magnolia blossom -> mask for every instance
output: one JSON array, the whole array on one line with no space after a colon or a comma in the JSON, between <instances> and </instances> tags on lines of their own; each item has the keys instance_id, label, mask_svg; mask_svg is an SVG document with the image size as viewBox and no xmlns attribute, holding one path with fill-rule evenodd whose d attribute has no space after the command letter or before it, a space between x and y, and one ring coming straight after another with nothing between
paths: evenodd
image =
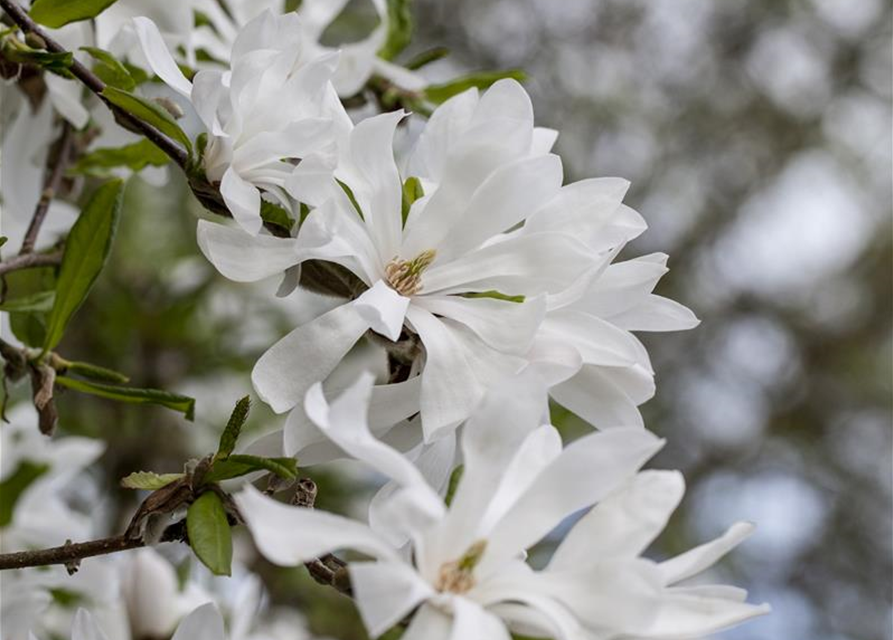
<instances>
[{"instance_id":1,"label":"magnolia blossom","mask_svg":"<svg viewBox=\"0 0 893 640\"><path fill-rule=\"evenodd\" d=\"M536 376L527 375L491 394L465 426L461 437L464 471L452 502L448 507L409 460L371 435L365 417L372 381L365 376L329 406L317 385L308 394L306 409L318 427L350 456L363 461L393 481L398 487L377 506L375 528L340 516L276 502L249 486L235 498L261 553L276 565L293 566L339 549L352 549L372 559L348 564L354 597L369 634L376 637L414 611L413 619L403 638L410 640L509 638L509 631L564 640L624 637L673 639L699 637L768 611L768 607L746 604L744 590L723 586L687 586L679 583L702 572L751 533L752 525L740 523L716 540L660 563L640 556L660 532L683 495L683 480L677 472L637 471L664 443L644 429L621 427L588 435L563 448L557 430L539 419L546 395ZM525 553L567 517L595 504L573 527L542 571L533 570L524 560Z\"/></svg>"},{"instance_id":2,"label":"magnolia blossom","mask_svg":"<svg viewBox=\"0 0 893 640\"><path fill-rule=\"evenodd\" d=\"M375 417L375 424L392 424L419 411L426 440L462 421L492 383L523 368L545 309L545 294L562 292L594 265L592 254L571 232L546 231L513 237L500 237L558 196L562 185L561 159L549 152L556 132L535 128L530 98L516 81L500 81L482 95L473 89L452 99L434 113L409 160L409 175L417 178L424 192L403 215L402 178L393 157L392 138L403 113L388 113L362 121L351 132L335 174L351 191L331 187L328 200L309 214L296 239L253 238L218 224L199 223L199 242L205 254L226 277L247 282L280 273L311 257L337 263L351 270L367 289L357 297L291 332L262 356L251 375L258 394L279 413L297 406L311 385L328 377L351 348L369 329L393 342L407 329L423 345L425 355L420 377L381 390L380 404L388 411L387 419ZM294 422L306 424L299 413Z\"/></svg>"},{"instance_id":3,"label":"magnolia blossom","mask_svg":"<svg viewBox=\"0 0 893 640\"><path fill-rule=\"evenodd\" d=\"M189 99L207 129L208 142L202 159L207 178L218 183L222 197L239 225L253 235L261 230L261 190L297 218L299 213L291 196L303 199L305 194L286 189L286 181L300 185L302 175L310 174L316 181L334 169L338 141L352 126L330 81L337 65L337 53L320 56L307 47L301 32L300 18L294 14L275 16L267 11L245 25L233 42L230 70L200 70L191 82L183 75L167 48L157 27L148 18L134 18L134 24L144 52L155 74L176 92Z\"/></svg>"}]
</instances>

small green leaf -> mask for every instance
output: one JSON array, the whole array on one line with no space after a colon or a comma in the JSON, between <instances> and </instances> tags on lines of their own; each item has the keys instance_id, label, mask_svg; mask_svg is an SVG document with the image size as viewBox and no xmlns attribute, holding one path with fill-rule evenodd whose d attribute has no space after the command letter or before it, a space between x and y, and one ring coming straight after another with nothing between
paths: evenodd
<instances>
[{"instance_id":1,"label":"small green leaf","mask_svg":"<svg viewBox=\"0 0 893 640\"><path fill-rule=\"evenodd\" d=\"M29 12L32 18L37 22L51 28L58 28L72 22L94 18L117 0L35 0Z\"/></svg>"},{"instance_id":2,"label":"small green leaf","mask_svg":"<svg viewBox=\"0 0 893 640\"><path fill-rule=\"evenodd\" d=\"M103 367L86 362L74 361L69 361L65 363L67 373L77 374L80 377L103 382L107 382L115 384L124 384L129 382L129 377L122 373Z\"/></svg>"},{"instance_id":3,"label":"small green leaf","mask_svg":"<svg viewBox=\"0 0 893 640\"><path fill-rule=\"evenodd\" d=\"M520 81L526 80L526 74L520 70L508 70L506 71L484 72L473 73L453 80L445 84L427 86L424 91L426 98L436 104L442 103L450 98L471 88L485 89L501 79L510 78Z\"/></svg>"},{"instance_id":4,"label":"small green leaf","mask_svg":"<svg viewBox=\"0 0 893 640\"><path fill-rule=\"evenodd\" d=\"M192 148L190 139L173 118L166 110L151 101L131 93L107 85L101 95L108 101L156 128L164 134L180 143L191 156Z\"/></svg>"},{"instance_id":5,"label":"small green leaf","mask_svg":"<svg viewBox=\"0 0 893 640\"><path fill-rule=\"evenodd\" d=\"M97 62L93 67L93 72L108 85L127 91L132 91L136 88L137 84L135 80L127 68L109 52L99 48L85 46L80 48L89 54Z\"/></svg>"},{"instance_id":6,"label":"small green leaf","mask_svg":"<svg viewBox=\"0 0 893 640\"><path fill-rule=\"evenodd\" d=\"M417 200L425 195L420 180L415 176L407 178L404 183L402 191L402 217L403 225L405 226L412 204Z\"/></svg>"},{"instance_id":7,"label":"small green leaf","mask_svg":"<svg viewBox=\"0 0 893 640\"><path fill-rule=\"evenodd\" d=\"M4 246L8 240L8 237L4 236L0 236L0 247Z\"/></svg>"},{"instance_id":8,"label":"small green leaf","mask_svg":"<svg viewBox=\"0 0 893 640\"><path fill-rule=\"evenodd\" d=\"M0 311L13 312L46 312L50 311L53 305L55 297L55 291L44 291L10 300L5 300L0 306Z\"/></svg>"},{"instance_id":9,"label":"small green leaf","mask_svg":"<svg viewBox=\"0 0 893 640\"><path fill-rule=\"evenodd\" d=\"M15 505L22 494L35 480L48 471L49 466L45 464L40 464L25 460L20 462L15 472L5 478L0 484L0 528L7 526L12 522Z\"/></svg>"},{"instance_id":10,"label":"small green leaf","mask_svg":"<svg viewBox=\"0 0 893 640\"><path fill-rule=\"evenodd\" d=\"M286 479L293 479L297 477L297 459L288 457L270 458L239 454L233 454L222 460L216 460L203 480L204 483L213 483L242 476L257 471L268 471Z\"/></svg>"},{"instance_id":11,"label":"small green leaf","mask_svg":"<svg viewBox=\"0 0 893 640\"><path fill-rule=\"evenodd\" d=\"M81 157L75 165L68 170L69 174L85 174L104 177L112 174L111 168L126 167L134 171L139 171L148 166L165 166L169 161L168 156L147 138L134 143L120 147L112 147L96 149Z\"/></svg>"},{"instance_id":12,"label":"small green leaf","mask_svg":"<svg viewBox=\"0 0 893 640\"><path fill-rule=\"evenodd\" d=\"M411 11L411 0L387 0L387 34L385 42L378 52L378 56L386 60L392 60L406 48L410 42L412 35L413 27Z\"/></svg>"},{"instance_id":13,"label":"small green leaf","mask_svg":"<svg viewBox=\"0 0 893 640\"><path fill-rule=\"evenodd\" d=\"M490 291L478 292L473 292L461 294L462 297L471 298L488 298L517 303L523 303L526 299L524 295L508 295L495 290L488 290Z\"/></svg>"},{"instance_id":14,"label":"small green leaf","mask_svg":"<svg viewBox=\"0 0 893 640\"><path fill-rule=\"evenodd\" d=\"M185 474L181 473L158 474L153 472L139 471L130 474L121 480L121 486L125 488L134 489L156 490L184 477Z\"/></svg>"},{"instance_id":15,"label":"small green leaf","mask_svg":"<svg viewBox=\"0 0 893 640\"><path fill-rule=\"evenodd\" d=\"M290 234L294 225L294 221L283 207L265 200L261 200L261 206L260 215L265 223L274 225L279 227Z\"/></svg>"},{"instance_id":16,"label":"small green leaf","mask_svg":"<svg viewBox=\"0 0 893 640\"><path fill-rule=\"evenodd\" d=\"M8 38L3 41L2 50L3 57L8 60L20 64L29 64L39 66L46 70L68 78L72 77L69 70L73 63L74 58L72 52L51 52L34 49L15 39Z\"/></svg>"},{"instance_id":17,"label":"small green leaf","mask_svg":"<svg viewBox=\"0 0 893 640\"><path fill-rule=\"evenodd\" d=\"M187 533L190 545L198 558L216 575L231 575L232 547L231 530L223 504L219 496L211 490L204 493L189 506L187 513Z\"/></svg>"},{"instance_id":18,"label":"small green leaf","mask_svg":"<svg viewBox=\"0 0 893 640\"><path fill-rule=\"evenodd\" d=\"M67 239L56 288L56 295L53 307L47 319L47 332L43 347L44 352L54 349L61 339L70 319L84 301L105 263L111 248L120 212L123 189L123 181L112 180L99 187L94 193L75 223Z\"/></svg>"},{"instance_id":19,"label":"small green leaf","mask_svg":"<svg viewBox=\"0 0 893 640\"><path fill-rule=\"evenodd\" d=\"M447 492L445 498L445 503L448 507L451 505L464 472L464 465L458 465L450 475Z\"/></svg>"},{"instance_id":20,"label":"small green leaf","mask_svg":"<svg viewBox=\"0 0 893 640\"><path fill-rule=\"evenodd\" d=\"M122 402L134 404L153 404L163 406L183 413L186 419L192 421L194 417L195 400L189 397L160 390L135 388L93 382L57 375L55 380L56 384L84 393Z\"/></svg>"},{"instance_id":21,"label":"small green leaf","mask_svg":"<svg viewBox=\"0 0 893 640\"><path fill-rule=\"evenodd\" d=\"M18 340L33 348L40 348L44 343L46 336L46 314L42 312L22 312L10 314L10 327L12 332Z\"/></svg>"},{"instance_id":22,"label":"small green leaf","mask_svg":"<svg viewBox=\"0 0 893 640\"><path fill-rule=\"evenodd\" d=\"M215 460L222 460L227 458L234 450L242 428L247 420L250 408L250 396L245 396L238 401L220 438L218 450L215 456Z\"/></svg>"}]
</instances>

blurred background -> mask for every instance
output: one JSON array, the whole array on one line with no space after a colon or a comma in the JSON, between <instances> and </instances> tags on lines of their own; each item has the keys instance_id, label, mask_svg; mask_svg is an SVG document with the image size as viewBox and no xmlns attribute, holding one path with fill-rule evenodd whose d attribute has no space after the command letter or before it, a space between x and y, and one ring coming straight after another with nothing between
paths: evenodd
<instances>
[{"instance_id":1,"label":"blurred background","mask_svg":"<svg viewBox=\"0 0 893 640\"><path fill-rule=\"evenodd\" d=\"M624 252L627 257L658 251L669 253L671 270L656 290L693 308L704 323L692 332L645 337L657 373L658 395L643 407L647 425L670 442L651 466L682 469L689 485L686 499L652 553L660 558L713 538L738 518L757 522L758 532L716 569L716 578L749 588L753 602L770 601L774 614L720 635L727 640L880 640L890 637L893 579L891 513L891 393L891 238L891 5L885 0L457 0L415 0L416 36L409 54L443 44L453 53L426 71L436 81L470 70L519 67L526 70L539 124L561 129L558 145L569 181L592 176L623 176L633 183L626 202L643 214L651 229ZM251 389L247 371L266 346L317 311L320 300L275 300L275 282L260 290L226 282L199 255L194 238L196 205L177 176L162 190L132 180L111 268L107 268L59 351L133 374L134 382L197 396L197 424L185 423L176 414L67 394L58 401L64 430L107 438L102 474L116 479L135 470L178 471L185 458L211 450L234 402ZM365 638L349 600L311 583L302 570L285 573L260 564L275 602L302 606L315 632L346 640ZM335 474L317 470L321 507L358 511L373 489L366 476L348 465ZM110 499L87 505L114 529L131 515L137 497L121 490ZM252 425L258 432L275 429L282 422L257 403ZM554 418L570 438L585 427L557 407ZM362 2L353 2L347 12L363 16Z\"/></svg>"}]
</instances>

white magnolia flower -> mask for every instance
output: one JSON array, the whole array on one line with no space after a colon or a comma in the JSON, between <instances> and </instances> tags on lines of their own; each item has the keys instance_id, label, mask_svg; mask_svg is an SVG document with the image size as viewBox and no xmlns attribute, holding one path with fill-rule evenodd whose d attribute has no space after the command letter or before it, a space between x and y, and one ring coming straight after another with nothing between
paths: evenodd
<instances>
[{"instance_id":1,"label":"white magnolia flower","mask_svg":"<svg viewBox=\"0 0 893 640\"><path fill-rule=\"evenodd\" d=\"M517 82L500 81L481 96L475 89L453 98L434 113L409 162L408 176L420 176L425 195L414 202L404 222L401 191L403 182L393 157L392 138L402 113L388 113L362 121L352 130L335 174L352 192L332 187L329 199L309 214L296 239L254 238L214 223L199 223L199 242L205 254L225 276L238 281L252 281L280 273L309 258L319 258L346 266L368 289L355 300L342 305L291 332L263 355L251 375L258 394L279 413L297 406L313 383L326 379L368 328L394 342L405 329L417 335L426 355L420 378L380 389L387 419L374 418L372 422L390 425L419 411L426 438L461 423L493 382L522 368L545 309L545 294L561 292L593 266L591 251L571 234L548 231L503 238L503 233L532 215L558 195L562 180L561 159L549 152L556 132L534 128L531 100ZM294 422L307 424L300 413Z\"/></svg>"},{"instance_id":2,"label":"white magnolia flower","mask_svg":"<svg viewBox=\"0 0 893 640\"><path fill-rule=\"evenodd\" d=\"M678 584L709 567L750 533L752 526L740 522L716 540L661 563L640 557L664 526L683 495L683 480L677 472L636 472L663 444L643 428L618 428L588 435L563 448L555 428L538 420L546 394L531 375L488 397L462 431L463 475L449 508L409 461L372 435L364 419L372 382L364 377L329 406L318 385L309 392L306 407L320 429L348 454L369 464L400 486L377 508L378 529L337 515L278 503L249 486L235 498L261 553L277 565L294 566L339 549L352 549L372 559L348 564L354 597L369 634L375 638L414 611L403 640L509 640L509 631L561 640L621 638L697 638L768 611L768 606L746 604L744 590L723 586L687 586ZM525 553L569 515L596 504L572 529L543 570L535 571L524 561ZM409 539L403 550L394 541Z\"/></svg>"},{"instance_id":3,"label":"white magnolia flower","mask_svg":"<svg viewBox=\"0 0 893 640\"><path fill-rule=\"evenodd\" d=\"M261 230L261 190L297 217L297 212L285 186L293 174L312 174L316 181L334 169L338 141L352 126L330 82L337 63L337 53L317 57L301 35L300 19L294 13L276 17L266 11L241 29L232 46L232 62L228 71L200 70L191 82L183 75L167 48L157 27L148 18L134 18L134 24L144 52L154 73L174 90L189 99L207 129L208 141L203 158L203 167L210 181L218 182L224 201L241 227L254 235Z\"/></svg>"}]
</instances>

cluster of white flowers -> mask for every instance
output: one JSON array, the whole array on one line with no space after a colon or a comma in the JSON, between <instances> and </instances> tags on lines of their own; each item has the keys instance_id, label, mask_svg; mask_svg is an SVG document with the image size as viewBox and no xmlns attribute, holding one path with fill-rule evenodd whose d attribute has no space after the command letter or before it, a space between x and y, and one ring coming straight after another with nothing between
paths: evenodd
<instances>
[{"instance_id":1,"label":"cluster of white flowers","mask_svg":"<svg viewBox=\"0 0 893 640\"><path fill-rule=\"evenodd\" d=\"M667 269L662 253L614 262L621 250L647 228L642 218L622 202L629 183L604 177L565 185L561 159L551 151L558 132L535 126L532 102L520 83L508 79L460 93L438 106L399 159L394 139L404 122L419 117L401 110L372 115L347 112L341 99L359 92L373 73L411 91L425 86L419 76L377 57L387 30L387 3L371 0L381 22L366 39L337 50L321 45L320 36L347 1L303 0L297 12L283 13L283 1L198 0L156 4L119 0L92 28L70 25L59 36L88 38L155 75L192 107L205 140L198 165L232 214L233 225L201 220L197 230L199 248L224 277L242 283L281 278L280 296L290 296L310 263L349 290L323 313L284 336L261 356L251 375L257 395L277 413L290 412L278 440L279 451L306 466L345 457L361 461L389 480L369 506L368 522L277 502L248 485L234 498L260 552L277 565L294 566L346 548L369 558L348 564L353 596L369 634L374 637L409 619L404 640L508 639L512 633L568 640L623 638L697 638L768 611L768 606L747 604L745 591L724 585L687 584L750 534L751 524L736 523L721 537L673 558L657 562L642 555L663 528L685 492L679 472L640 470L664 443L646 429L638 407L655 394L654 374L645 348L632 332L688 330L699 322L688 308L651 292ZM168 562L147 550L113 567L132 637L217 640L224 638L224 616L206 594L180 591ZM19 500L3 546L49 534L82 535L53 493L102 451L94 444L69 437L51 445L20 429L3 428L4 474L26 459L50 468ZM346 355L366 337L390 359L393 376L379 381L366 372L345 385ZM548 417L550 398L580 416L597 430L566 445ZM79 127L89 115L67 81L53 78L49 93L56 111ZM572 516L582 513L541 570L526 563L527 552ZM100 640L110 633L95 611L78 610L70 625L73 640ZM229 618L232 639L286 637L269 628L255 631L250 620ZM295 222L290 234L271 234L262 213L268 203ZM461 473L457 489L447 500L448 479ZM33 586L47 594L51 573ZM188 79L183 64L198 70Z\"/></svg>"}]
</instances>

